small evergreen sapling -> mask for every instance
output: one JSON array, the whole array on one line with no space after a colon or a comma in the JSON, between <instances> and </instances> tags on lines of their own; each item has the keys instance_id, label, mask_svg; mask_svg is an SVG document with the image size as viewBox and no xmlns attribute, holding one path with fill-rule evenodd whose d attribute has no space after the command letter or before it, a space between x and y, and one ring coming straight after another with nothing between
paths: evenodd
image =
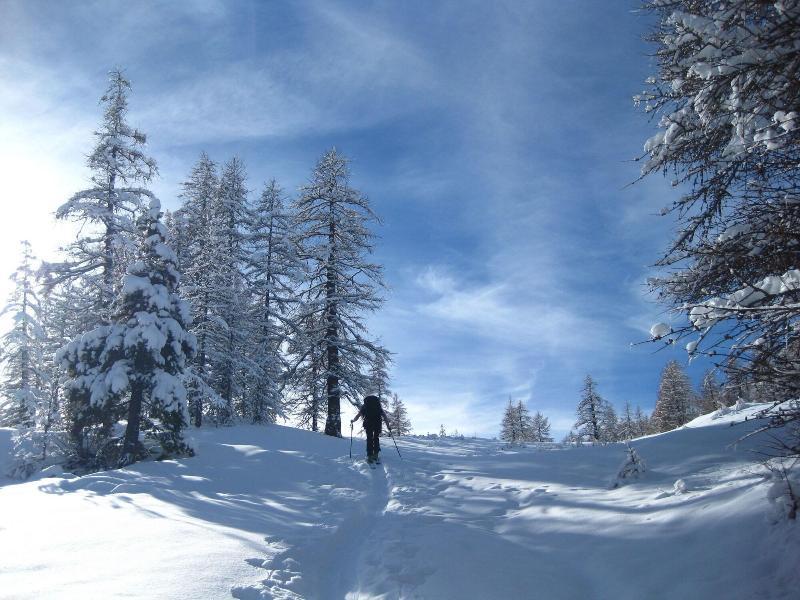
<instances>
[{"instance_id":1,"label":"small evergreen sapling","mask_svg":"<svg viewBox=\"0 0 800 600\"><path fill-rule=\"evenodd\" d=\"M615 489L635 479L638 479L643 476L646 470L646 465L634 448L628 444L626 446L626 457L621 465L613 482L611 483L610 488Z\"/></svg>"}]
</instances>

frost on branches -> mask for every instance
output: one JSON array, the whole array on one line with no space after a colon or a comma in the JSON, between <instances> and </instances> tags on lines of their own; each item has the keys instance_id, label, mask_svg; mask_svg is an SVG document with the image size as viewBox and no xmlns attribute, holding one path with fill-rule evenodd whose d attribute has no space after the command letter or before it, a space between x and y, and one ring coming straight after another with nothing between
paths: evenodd
<instances>
[{"instance_id":1,"label":"frost on branches","mask_svg":"<svg viewBox=\"0 0 800 600\"><path fill-rule=\"evenodd\" d=\"M655 432L662 432L669 431L683 425L696 416L694 408L694 394L689 379L676 360L668 361L662 373L657 399L651 419L652 425Z\"/></svg>"},{"instance_id":2,"label":"frost on branches","mask_svg":"<svg viewBox=\"0 0 800 600\"><path fill-rule=\"evenodd\" d=\"M214 275L223 269L217 250L214 224L212 217L216 214L213 210L219 191L219 179L216 165L204 152L192 169L188 179L182 185L182 205L172 218L172 240L181 242L176 246L182 271L181 292L192 308L192 331L197 338L198 348L193 363L192 375L187 383L188 403L191 417L195 426L200 427L211 406L223 404L222 400L211 385L211 373L219 355L224 351L224 331L214 310L217 294L214 285L219 278Z\"/></svg>"},{"instance_id":3,"label":"frost on branches","mask_svg":"<svg viewBox=\"0 0 800 600\"><path fill-rule=\"evenodd\" d=\"M629 483L633 480L641 478L646 471L646 465L634 448L627 444L626 451L626 458L622 463L615 478L610 485L610 489L615 489Z\"/></svg>"},{"instance_id":4,"label":"frost on branches","mask_svg":"<svg viewBox=\"0 0 800 600\"><path fill-rule=\"evenodd\" d=\"M645 143L643 175L656 172L671 173L683 194L663 212L677 215L680 231L659 263L664 272L651 283L663 299L688 316L688 323L670 334L670 341L689 336L688 353L708 355L722 368L771 387L780 399L800 396L800 193L800 22L799 0L651 0L645 6L660 19L650 38L657 46L658 74L650 80L652 87L636 98L648 111L658 115L658 132Z\"/></svg>"},{"instance_id":5,"label":"frost on branches","mask_svg":"<svg viewBox=\"0 0 800 600\"><path fill-rule=\"evenodd\" d=\"M320 160L294 205L298 228L298 241L302 259L308 264L305 278L304 303L298 316L297 336L293 343L296 365L317 358L317 364L293 369L299 373L316 371L324 382L325 403L327 408L325 431L328 435L341 436L340 400L343 396L353 403L367 392L371 383L369 371L375 364L388 359L388 352L376 342L369 339L363 320L365 314L377 310L383 302L377 291L383 287L382 268L367 259L372 252L374 235L369 228L370 223L378 221L365 196L349 185L350 173L347 159L332 148Z\"/></svg>"},{"instance_id":6,"label":"frost on branches","mask_svg":"<svg viewBox=\"0 0 800 600\"><path fill-rule=\"evenodd\" d=\"M92 187L77 193L57 210L55 217L79 223L80 231L78 238L66 248L67 258L64 262L45 265L51 286L76 281L93 295L92 316L95 324L109 322L112 302L118 292L118 287L130 257L135 249L135 223L139 212L153 196L144 186L157 174L156 162L142 152L147 136L128 125L126 121L130 83L118 69L109 72L109 87L100 100L104 107L103 123L95 134L97 141L86 162L91 171Z\"/></svg>"},{"instance_id":7,"label":"frost on branches","mask_svg":"<svg viewBox=\"0 0 800 600\"><path fill-rule=\"evenodd\" d=\"M14 287L9 302L0 315L11 317L11 329L1 338L3 351L0 360L4 377L0 382L0 427L33 427L45 393L46 377L41 367L43 333L41 325L41 307L35 287L34 260L30 244L25 240L22 244L22 262L11 277Z\"/></svg>"},{"instance_id":8,"label":"frost on branches","mask_svg":"<svg viewBox=\"0 0 800 600\"><path fill-rule=\"evenodd\" d=\"M393 393L388 414L389 421L392 431L399 436L407 435L411 433L412 427L405 404L399 397L397 393Z\"/></svg>"},{"instance_id":9,"label":"frost on branches","mask_svg":"<svg viewBox=\"0 0 800 600\"><path fill-rule=\"evenodd\" d=\"M295 239L293 215L286 209L283 190L273 178L265 186L249 217L247 242L248 246L245 275L253 297L250 313L251 331L249 346L253 368L246 382L250 404L250 417L253 422L273 422L278 415L283 413L283 376L289 366L280 348L287 342L292 328L292 309L297 307L295 292L301 273L301 265Z\"/></svg>"},{"instance_id":10,"label":"frost on branches","mask_svg":"<svg viewBox=\"0 0 800 600\"><path fill-rule=\"evenodd\" d=\"M602 398L597 391L597 385L591 376L587 375L584 381L584 385L581 394L581 399L576 409L576 415L577 419L574 425L578 439L594 442L612 442L618 440L620 429L616 412L611 403Z\"/></svg>"},{"instance_id":11,"label":"frost on branches","mask_svg":"<svg viewBox=\"0 0 800 600\"><path fill-rule=\"evenodd\" d=\"M71 378L67 382L71 440L77 461L82 465L92 467L125 465L150 455L157 457L192 454L181 437L187 418L184 378L187 361L195 353L196 339L185 329L190 320L189 307L175 292L179 277L176 268L176 257L166 243L166 229L160 220L160 206L157 200L151 200L149 209L138 220L141 239L138 255L129 267L114 307L112 323L95 328L69 344L59 352L59 358ZM120 420L127 420L123 439L118 438L116 427ZM140 437L140 432L145 432L145 444Z\"/></svg>"},{"instance_id":12,"label":"frost on branches","mask_svg":"<svg viewBox=\"0 0 800 600\"><path fill-rule=\"evenodd\" d=\"M515 405L510 398L509 403L506 407L501 425L500 439L512 445L519 443L531 442L535 443L552 442L554 438L550 437L550 420L538 411L531 417L527 408L521 400Z\"/></svg>"}]
</instances>

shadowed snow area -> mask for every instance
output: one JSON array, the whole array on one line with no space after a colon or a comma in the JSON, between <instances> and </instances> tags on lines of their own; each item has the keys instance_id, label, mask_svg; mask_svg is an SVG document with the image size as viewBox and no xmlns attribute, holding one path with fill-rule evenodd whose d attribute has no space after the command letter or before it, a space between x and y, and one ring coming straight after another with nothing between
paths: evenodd
<instances>
[{"instance_id":1,"label":"shadowed snow area","mask_svg":"<svg viewBox=\"0 0 800 600\"><path fill-rule=\"evenodd\" d=\"M236 598L245 599L492 598L791 598L799 581L793 567L799 557L796 524L771 521L764 472L751 450L758 439L733 443L758 425L754 420L731 426L756 411L754 407L701 418L678 430L632 442L648 469L643 477L614 490L608 489L626 455L624 445L504 449L497 441L401 439L402 462L388 439L383 452L384 464L375 469L348 457L349 442L280 426L224 428L194 432L196 458L147 464L81 477L46 478L20 483L0 479L0 544L0 596L12 598ZM8 430L0 430L0 451L8 446ZM364 441L355 442L360 455Z\"/></svg>"}]
</instances>

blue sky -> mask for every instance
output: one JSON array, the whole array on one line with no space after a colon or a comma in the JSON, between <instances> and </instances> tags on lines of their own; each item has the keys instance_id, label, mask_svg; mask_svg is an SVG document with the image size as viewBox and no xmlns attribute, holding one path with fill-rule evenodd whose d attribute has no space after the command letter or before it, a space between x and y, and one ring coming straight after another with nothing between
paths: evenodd
<instances>
[{"instance_id":1,"label":"blue sky","mask_svg":"<svg viewBox=\"0 0 800 600\"><path fill-rule=\"evenodd\" d=\"M687 360L682 350L629 345L645 338L652 322L664 319L663 308L646 296L643 283L667 242L673 222L655 215L677 192L659 177L629 186L639 175L635 158L655 127L631 102L654 69L642 37L649 23L633 1L547 0L509 2L213 2L48 2L0 0L0 174L6 194L0 231L1 269L10 273L16 261L18 240L28 237L45 257L70 233L49 217L58 205L84 185L88 175L83 163L99 116L98 103L109 67L121 66L134 84L129 120L148 134L150 154L158 161L162 177L152 186L167 208L176 208L179 185L202 149L221 163L236 153L246 162L253 191L273 176L291 193L304 183L320 154L334 145L352 159L353 184L367 194L384 222L376 252L390 288L384 310L370 318L371 328L396 355L393 379L418 432L437 431L439 424L470 434L495 435L509 395L548 415L559 437L570 427L584 376L591 372L602 394L620 408L626 400L650 410L654 404L660 371L668 359ZM696 381L703 364L689 367Z\"/></svg>"}]
</instances>

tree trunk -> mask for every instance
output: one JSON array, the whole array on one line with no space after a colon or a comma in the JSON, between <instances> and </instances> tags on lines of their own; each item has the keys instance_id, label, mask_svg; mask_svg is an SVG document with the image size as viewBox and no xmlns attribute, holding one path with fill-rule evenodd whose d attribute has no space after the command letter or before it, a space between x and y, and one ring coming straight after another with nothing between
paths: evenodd
<instances>
[{"instance_id":1,"label":"tree trunk","mask_svg":"<svg viewBox=\"0 0 800 600\"><path fill-rule=\"evenodd\" d=\"M137 382L132 385L131 392L131 396L128 408L128 420L125 433L123 447L123 453L119 463L123 466L130 464L136 461L139 448L139 435L141 419L141 412L143 401L143 387L141 383Z\"/></svg>"},{"instance_id":2,"label":"tree trunk","mask_svg":"<svg viewBox=\"0 0 800 600\"><path fill-rule=\"evenodd\" d=\"M208 320L208 295L207 291L204 295L202 323L204 328L201 332L199 349L197 362L199 369L198 377L205 383L206 346L206 331L205 327ZM202 411L203 405L202 394L198 394L194 401L194 423L196 427L201 427L202 423Z\"/></svg>"},{"instance_id":3,"label":"tree trunk","mask_svg":"<svg viewBox=\"0 0 800 600\"><path fill-rule=\"evenodd\" d=\"M106 201L109 214L105 223L106 229L103 241L103 289L101 292L100 307L102 312L101 319L105 325L109 322L109 315L113 294L113 289L115 276L114 269L114 238L117 233L113 222L115 187L116 174L112 171L109 175L107 196ZM116 158L117 151L115 146L111 152L112 163Z\"/></svg>"},{"instance_id":4,"label":"tree trunk","mask_svg":"<svg viewBox=\"0 0 800 600\"><path fill-rule=\"evenodd\" d=\"M327 370L326 386L327 398L327 416L325 428L325 435L341 437L340 392L338 373L339 361L337 337L336 276L334 265L336 259L335 248L335 219L331 213L329 228L329 246L330 250L326 275L326 315L327 327L326 334Z\"/></svg>"}]
</instances>

